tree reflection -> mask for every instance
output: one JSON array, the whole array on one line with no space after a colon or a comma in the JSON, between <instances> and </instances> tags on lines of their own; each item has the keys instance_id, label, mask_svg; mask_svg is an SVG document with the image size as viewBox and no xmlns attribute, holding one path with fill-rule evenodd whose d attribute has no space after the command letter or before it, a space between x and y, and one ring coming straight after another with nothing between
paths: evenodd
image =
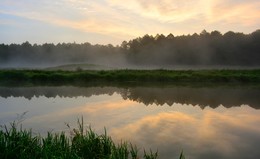
<instances>
[{"instance_id":1,"label":"tree reflection","mask_svg":"<svg viewBox=\"0 0 260 159\"><path fill-rule=\"evenodd\" d=\"M244 104L248 105L256 109L260 109L260 90L256 88L234 87L198 87L200 88L175 86L167 87L154 86L146 87L111 87L69 87L65 86L63 87L15 87L17 88L1 87L0 90L0 96L4 98L12 97L23 97L29 99L29 100L34 97L44 96L48 98L63 97L70 97L70 98L79 96L90 97L94 95L100 95L105 94L112 95L116 93L120 94L124 100L130 100L141 103L145 104L147 106L154 104L158 106L166 105L171 106L175 103L185 104L198 105L203 109L208 106L212 108L217 108L220 104L227 108L236 106L240 106Z\"/></svg>"}]
</instances>

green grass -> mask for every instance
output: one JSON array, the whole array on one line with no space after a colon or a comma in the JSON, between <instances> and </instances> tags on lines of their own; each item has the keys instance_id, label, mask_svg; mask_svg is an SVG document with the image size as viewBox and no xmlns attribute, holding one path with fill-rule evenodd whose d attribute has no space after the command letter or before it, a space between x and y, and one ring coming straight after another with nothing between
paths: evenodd
<instances>
[{"instance_id":1,"label":"green grass","mask_svg":"<svg viewBox=\"0 0 260 159\"><path fill-rule=\"evenodd\" d=\"M70 84L72 85L80 83L84 84L94 82L151 82L180 83L182 82L199 83L260 83L260 69L254 70L185 70L179 71L175 70L112 70L100 71L90 70L82 71L84 70L76 71L57 71L35 70L0 70L0 85L17 84L49 84L53 85L58 84L62 85L66 84Z\"/></svg>"},{"instance_id":2,"label":"green grass","mask_svg":"<svg viewBox=\"0 0 260 159\"><path fill-rule=\"evenodd\" d=\"M48 70L65 70L70 71L85 70L110 70L114 68L103 65L91 64L86 63L82 63L80 64L70 64L62 65L53 67L49 67L45 69Z\"/></svg>"},{"instance_id":3,"label":"green grass","mask_svg":"<svg viewBox=\"0 0 260 159\"><path fill-rule=\"evenodd\" d=\"M7 128L7 126L2 126L0 130L0 158L2 159L33 158L43 158L78 159L130 159L128 158L135 159L140 158L137 147L128 142L123 142L116 144L107 134L106 129L104 134L99 135L92 130L91 127L84 129L83 124L84 126L83 119L78 120L78 129L71 129L70 136L66 136L64 132L54 134L49 132L46 137L42 137L39 135L33 135L32 131L23 129L18 127L17 123L13 122L10 128ZM143 159L156 159L158 155L158 152L152 152L152 151L148 154L144 151Z\"/></svg>"}]
</instances>

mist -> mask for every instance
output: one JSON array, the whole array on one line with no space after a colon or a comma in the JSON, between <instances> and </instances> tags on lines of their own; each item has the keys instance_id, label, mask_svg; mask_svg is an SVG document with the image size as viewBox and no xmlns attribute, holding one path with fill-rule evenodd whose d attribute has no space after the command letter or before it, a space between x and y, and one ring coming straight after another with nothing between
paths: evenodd
<instances>
[{"instance_id":1,"label":"mist","mask_svg":"<svg viewBox=\"0 0 260 159\"><path fill-rule=\"evenodd\" d=\"M43 69L47 68L68 69L75 70L76 68L87 69L174 69L210 69L225 68L242 69L259 68L260 64L260 29L250 34L237 33L230 31L224 34L217 31L208 32L204 30L199 34L195 33L191 35L175 36L171 34L167 35L158 34L154 36L148 34L129 41L123 41L120 46L114 46L110 44L106 45L93 45L89 43L75 44L77 43L60 43L56 45L50 43L46 43L41 45L31 44L28 41L21 44L0 44L0 68L30 68ZM69 65L72 67L65 67Z\"/></svg>"}]
</instances>

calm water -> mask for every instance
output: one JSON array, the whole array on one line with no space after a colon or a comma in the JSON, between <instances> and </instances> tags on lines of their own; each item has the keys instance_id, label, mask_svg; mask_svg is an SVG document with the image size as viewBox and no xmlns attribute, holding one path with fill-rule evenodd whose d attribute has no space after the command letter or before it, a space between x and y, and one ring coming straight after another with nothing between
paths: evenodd
<instances>
[{"instance_id":1,"label":"calm water","mask_svg":"<svg viewBox=\"0 0 260 159\"><path fill-rule=\"evenodd\" d=\"M3 87L0 88L0 125L7 124L12 121L21 118L23 127L28 128L32 128L34 133L40 133L44 135L48 131L58 132L59 131L69 131L64 123L68 123L75 127L77 118L83 116L85 121L86 126L91 125L96 132L102 133L105 125L108 132L115 141L127 140L139 146L141 153L143 148L155 150L159 149L159 159L177 158L182 150L184 149L185 157L195 159L209 158L213 159L226 158L234 158L239 159L250 158L255 159L260 157L260 91L258 88L238 87L231 87L197 88L169 86L151 86L147 87L24 87L13 88ZM24 116L20 117L23 112L27 112Z\"/></svg>"}]
</instances>

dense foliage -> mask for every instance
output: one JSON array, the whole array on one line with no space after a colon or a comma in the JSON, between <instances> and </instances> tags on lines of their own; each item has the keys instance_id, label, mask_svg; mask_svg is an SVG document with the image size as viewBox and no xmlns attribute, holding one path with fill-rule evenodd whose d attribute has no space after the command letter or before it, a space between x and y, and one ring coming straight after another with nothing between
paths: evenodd
<instances>
[{"instance_id":1,"label":"dense foliage","mask_svg":"<svg viewBox=\"0 0 260 159\"><path fill-rule=\"evenodd\" d=\"M4 85L11 84L18 84L22 85L27 84L49 84L53 85L59 84L63 85L64 84L84 84L96 82L161 82L169 82L173 83L184 82L196 82L203 83L207 82L216 83L216 82L221 83L260 83L260 69L257 70L179 70L181 71L173 70L118 70L96 71L92 70L82 71L56 71L34 70L0 70L0 84Z\"/></svg>"},{"instance_id":2,"label":"dense foliage","mask_svg":"<svg viewBox=\"0 0 260 159\"><path fill-rule=\"evenodd\" d=\"M220 32L216 31L209 33L204 30L200 35L196 34L185 36L181 36L175 37L171 34L166 37L163 35L158 35L154 37L146 35L142 38L132 40L124 45L126 49L131 61L140 64L145 63L149 64L178 65L222 65L226 66L231 65L240 65L244 66L251 65L260 65L260 44L259 46L260 38L260 29L248 35L241 33L228 32L223 35Z\"/></svg>"},{"instance_id":3,"label":"dense foliage","mask_svg":"<svg viewBox=\"0 0 260 159\"><path fill-rule=\"evenodd\" d=\"M121 46L105 45L92 45L89 43L80 44L72 43L64 43L55 45L46 43L42 45L33 44L33 45L28 42L21 44L12 44L8 45L4 44L0 44L0 67L15 67L36 66L57 65L71 63L88 63L105 65L122 67L141 66L154 66L162 68L166 68L174 66L256 66L260 66L260 29L250 34L237 33L230 31L222 35L219 31L214 31L210 33L204 30L199 34L176 36L170 34L166 36L157 34L159 35L154 36L148 35L131 40L122 42Z\"/></svg>"}]
</instances>

